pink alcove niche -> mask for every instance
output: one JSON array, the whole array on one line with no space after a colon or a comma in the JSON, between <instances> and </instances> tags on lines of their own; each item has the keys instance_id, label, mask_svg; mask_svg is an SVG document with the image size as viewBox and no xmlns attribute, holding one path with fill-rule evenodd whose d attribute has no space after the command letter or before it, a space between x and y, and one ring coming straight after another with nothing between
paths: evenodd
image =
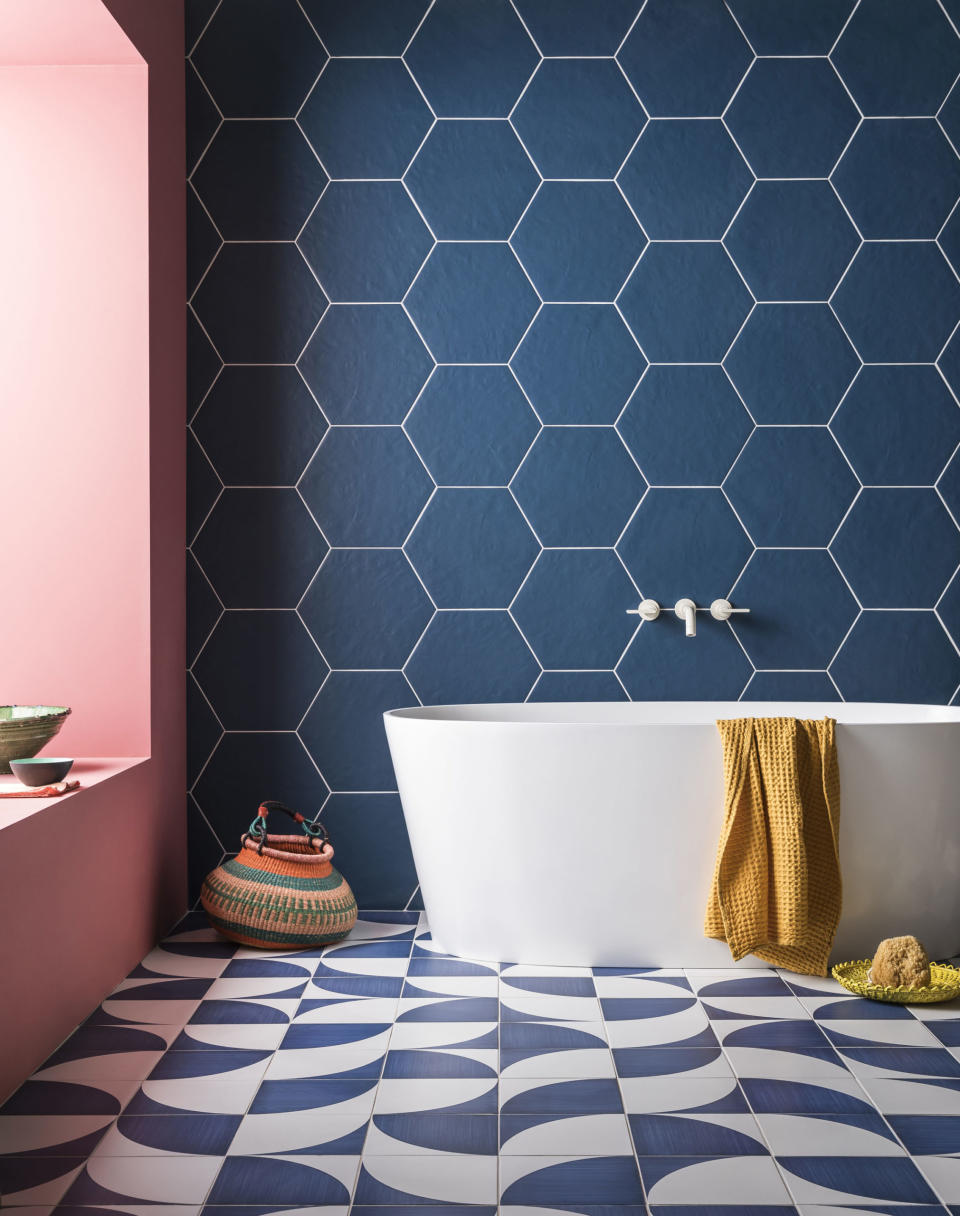
<instances>
[{"instance_id":1,"label":"pink alcove niche","mask_svg":"<svg viewBox=\"0 0 960 1216\"><path fill-rule=\"evenodd\" d=\"M45 754L75 756L82 790L57 800L0 801L0 983L12 1000L0 1001L0 1099L36 1066L136 961L184 908L184 432L185 410L183 92L183 12L177 0L0 0L0 350L0 451L4 526L0 532L0 702L68 704L74 712Z\"/></svg>"}]
</instances>

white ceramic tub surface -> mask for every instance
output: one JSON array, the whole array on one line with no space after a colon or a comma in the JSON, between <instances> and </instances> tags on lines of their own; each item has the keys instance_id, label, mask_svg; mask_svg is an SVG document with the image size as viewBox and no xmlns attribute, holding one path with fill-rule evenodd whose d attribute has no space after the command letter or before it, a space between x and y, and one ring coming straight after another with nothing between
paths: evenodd
<instances>
[{"instance_id":1,"label":"white ceramic tub surface","mask_svg":"<svg viewBox=\"0 0 960 1216\"><path fill-rule=\"evenodd\" d=\"M436 942L452 953L483 959L566 965L730 966L726 945L702 937L702 917L722 819L723 783L717 718L780 715L836 718L842 798L841 841L845 901L833 959L867 957L884 936L914 932L937 958L960 951L960 708L885 704L646 702L443 706L396 710L385 714L386 729L427 914Z\"/></svg>"}]
</instances>

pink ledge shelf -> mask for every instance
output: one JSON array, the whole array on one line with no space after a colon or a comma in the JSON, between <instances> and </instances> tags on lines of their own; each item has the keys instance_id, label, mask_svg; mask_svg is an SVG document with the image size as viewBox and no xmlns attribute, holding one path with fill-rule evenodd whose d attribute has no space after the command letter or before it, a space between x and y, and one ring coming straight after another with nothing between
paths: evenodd
<instances>
[{"instance_id":1,"label":"pink ledge shelf","mask_svg":"<svg viewBox=\"0 0 960 1216\"><path fill-rule=\"evenodd\" d=\"M98 757L77 759L65 780L80 780L80 787L76 790L53 798L0 799L0 830L13 825L52 806L71 804L88 790L147 761L147 757ZM13 775L1 775L0 780L0 793L10 790L20 791L24 788Z\"/></svg>"}]
</instances>

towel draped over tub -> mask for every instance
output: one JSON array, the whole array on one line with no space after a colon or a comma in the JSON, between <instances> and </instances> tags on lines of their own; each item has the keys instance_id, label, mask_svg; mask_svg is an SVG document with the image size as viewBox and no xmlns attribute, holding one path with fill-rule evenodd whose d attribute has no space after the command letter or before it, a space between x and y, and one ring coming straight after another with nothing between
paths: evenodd
<instances>
[{"instance_id":1,"label":"towel draped over tub","mask_svg":"<svg viewBox=\"0 0 960 1216\"><path fill-rule=\"evenodd\" d=\"M720 720L717 724L724 748L725 814L705 920L705 936L726 941L736 961L751 953L776 966L801 973L824 975L840 916L842 897L838 842L839 822L839 781L834 720L811 721L785 717Z\"/></svg>"}]
</instances>

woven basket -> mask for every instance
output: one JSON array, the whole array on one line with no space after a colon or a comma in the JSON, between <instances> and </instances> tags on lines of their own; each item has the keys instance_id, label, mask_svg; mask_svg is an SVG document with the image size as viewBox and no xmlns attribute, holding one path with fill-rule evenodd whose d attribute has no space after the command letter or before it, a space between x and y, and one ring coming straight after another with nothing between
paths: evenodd
<instances>
[{"instance_id":1,"label":"woven basket","mask_svg":"<svg viewBox=\"0 0 960 1216\"><path fill-rule=\"evenodd\" d=\"M273 949L298 949L340 941L352 930L357 918L357 905L350 886L331 863L334 853L325 828L316 820L310 821L276 801L268 801L261 804L258 813L241 840L242 847L236 858L223 863L206 876L200 900L213 926L227 938L249 946ZM283 811L302 827L303 835L268 835L266 821L269 811Z\"/></svg>"},{"instance_id":2,"label":"woven basket","mask_svg":"<svg viewBox=\"0 0 960 1216\"><path fill-rule=\"evenodd\" d=\"M960 971L949 964L930 963L931 984L923 987L894 987L875 984L867 978L873 960L869 959L837 964L832 969L832 975L843 987L857 995L875 1000L898 1004L935 1003L952 999L960 995Z\"/></svg>"}]
</instances>

